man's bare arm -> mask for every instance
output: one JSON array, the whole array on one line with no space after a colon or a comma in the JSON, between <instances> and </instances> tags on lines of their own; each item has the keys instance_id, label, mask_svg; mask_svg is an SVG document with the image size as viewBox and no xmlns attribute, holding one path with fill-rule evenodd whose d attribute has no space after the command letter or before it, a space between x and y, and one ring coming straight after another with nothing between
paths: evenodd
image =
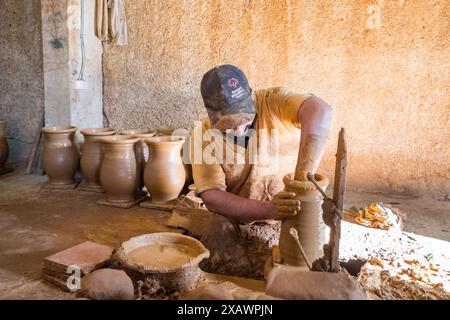
<instances>
[{"instance_id":1,"label":"man's bare arm","mask_svg":"<svg viewBox=\"0 0 450 320\"><path fill-rule=\"evenodd\" d=\"M332 107L320 98L313 96L304 101L298 113L298 120L301 124L301 138L298 159L295 174L295 179L306 181L308 172L315 173L320 163L321 158L322 158L327 137L332 123L333 111Z\"/></svg>"},{"instance_id":2,"label":"man's bare arm","mask_svg":"<svg viewBox=\"0 0 450 320\"><path fill-rule=\"evenodd\" d=\"M239 221L243 223L248 223L257 220L271 219L275 209L271 202L267 201L261 201L246 199L225 191L216 189L203 191L200 195L208 210Z\"/></svg>"},{"instance_id":3,"label":"man's bare arm","mask_svg":"<svg viewBox=\"0 0 450 320\"><path fill-rule=\"evenodd\" d=\"M222 190L214 189L202 192L200 196L208 209L213 212L217 213L229 218L237 220L242 223L249 223L257 220L280 219L297 214L300 209L300 202L293 199L295 195L294 193L286 192L281 192L274 196L273 201L261 201L244 198Z\"/></svg>"}]
</instances>

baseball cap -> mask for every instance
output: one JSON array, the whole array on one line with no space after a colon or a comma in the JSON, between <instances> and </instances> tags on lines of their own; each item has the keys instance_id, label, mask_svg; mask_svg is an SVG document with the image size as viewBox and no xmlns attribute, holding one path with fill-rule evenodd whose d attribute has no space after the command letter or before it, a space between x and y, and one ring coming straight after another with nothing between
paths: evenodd
<instances>
[{"instance_id":1,"label":"baseball cap","mask_svg":"<svg viewBox=\"0 0 450 320\"><path fill-rule=\"evenodd\" d=\"M255 107L252 98L252 92L245 74L238 68L232 65L227 64L215 67L204 74L201 83L201 94L212 125L216 124L222 118L234 118L233 122L251 122L255 117Z\"/></svg>"}]
</instances>

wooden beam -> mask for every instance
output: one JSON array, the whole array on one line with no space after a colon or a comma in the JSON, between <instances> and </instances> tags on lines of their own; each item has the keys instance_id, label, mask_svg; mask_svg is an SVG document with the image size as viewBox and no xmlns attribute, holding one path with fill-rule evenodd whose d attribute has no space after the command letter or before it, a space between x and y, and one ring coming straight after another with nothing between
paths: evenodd
<instances>
[{"instance_id":1,"label":"wooden beam","mask_svg":"<svg viewBox=\"0 0 450 320\"><path fill-rule=\"evenodd\" d=\"M345 129L341 128L339 134L336 158L335 177L333 193L333 199L337 210L341 213L343 212L344 197L347 160L347 148L345 136ZM339 254L339 248L341 233L341 218L336 216L336 222L334 228L331 229L330 238L330 271L339 271L339 266L338 262Z\"/></svg>"}]
</instances>

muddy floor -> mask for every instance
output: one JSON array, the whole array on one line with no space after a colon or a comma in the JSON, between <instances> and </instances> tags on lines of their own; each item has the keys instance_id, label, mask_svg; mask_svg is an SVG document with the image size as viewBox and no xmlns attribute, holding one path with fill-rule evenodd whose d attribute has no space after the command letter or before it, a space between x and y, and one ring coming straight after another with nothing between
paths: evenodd
<instances>
[{"instance_id":1,"label":"muddy floor","mask_svg":"<svg viewBox=\"0 0 450 320\"><path fill-rule=\"evenodd\" d=\"M91 240L114 246L133 236L151 232L175 230L164 226L170 214L137 207L129 209L121 209L99 206L94 203L102 195L74 190L49 191L42 189L47 177L39 175L25 175L21 169L14 172L0 177L0 299L72 299L73 295L62 291L40 279L40 268L44 257L84 241ZM427 200L391 195L360 193L348 191L346 195L346 205L365 205L374 200L379 200L403 210L406 214L405 231L427 236L424 241L430 241L437 247L448 249L450 238L449 226L450 214L450 201ZM379 253L380 246L386 246L385 252L394 254L398 248L408 247L404 243L410 241L412 246L418 245L410 239L411 235L403 233L381 237L379 244L366 240L379 231L348 224L343 229L343 253L347 258L363 256L369 256L375 249Z\"/></svg>"}]
</instances>

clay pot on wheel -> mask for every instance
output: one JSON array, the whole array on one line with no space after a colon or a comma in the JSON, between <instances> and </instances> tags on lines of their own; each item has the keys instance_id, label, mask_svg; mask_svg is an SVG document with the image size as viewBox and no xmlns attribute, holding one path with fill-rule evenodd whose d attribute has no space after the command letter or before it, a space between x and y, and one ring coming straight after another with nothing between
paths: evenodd
<instances>
[{"instance_id":1,"label":"clay pot on wheel","mask_svg":"<svg viewBox=\"0 0 450 320\"><path fill-rule=\"evenodd\" d=\"M80 163L81 169L86 181L86 188L99 191L102 191L102 188L100 184L99 174L103 156L102 155L102 146L101 142L97 139L98 137L115 135L116 131L114 129L108 128L92 128L80 130L82 135L83 133L84 139L84 144L82 149L82 153Z\"/></svg>"},{"instance_id":2,"label":"clay pot on wheel","mask_svg":"<svg viewBox=\"0 0 450 320\"><path fill-rule=\"evenodd\" d=\"M290 233L290 228L293 227L297 230L300 242L305 251L307 256L311 262L323 256L323 246L326 242L327 232L322 216L322 209L323 197L311 181L298 181L293 179L293 174L284 176L283 180L286 191L292 191L296 193L295 199L301 201L301 207L300 211L297 215L283 219L281 226L280 237L279 243L281 256L283 263L294 266L307 266L301 254L297 243ZM320 187L325 191L330 181L323 175L317 173L313 176Z\"/></svg>"},{"instance_id":3,"label":"clay pot on wheel","mask_svg":"<svg viewBox=\"0 0 450 320\"><path fill-rule=\"evenodd\" d=\"M135 144L140 140L131 136L121 135L115 135L113 136L99 137L98 140L102 142L103 150L103 159L100 171L100 179L101 185L105 191L106 195L106 201L114 203L129 203L136 200L139 180L137 175L138 171L138 165L135 153Z\"/></svg>"},{"instance_id":4,"label":"clay pot on wheel","mask_svg":"<svg viewBox=\"0 0 450 320\"><path fill-rule=\"evenodd\" d=\"M6 137L6 121L4 120L0 120L0 174L4 169L4 167L8 157L9 153L9 146Z\"/></svg>"},{"instance_id":5,"label":"clay pot on wheel","mask_svg":"<svg viewBox=\"0 0 450 320\"><path fill-rule=\"evenodd\" d=\"M61 185L61 186L74 184L75 182L73 178L79 166L79 154L74 141L74 135L77 129L75 126L68 126L66 127L45 127L41 129L45 139L44 148L42 158L42 165L45 172L49 178L49 184L55 186Z\"/></svg>"},{"instance_id":6,"label":"clay pot on wheel","mask_svg":"<svg viewBox=\"0 0 450 320\"><path fill-rule=\"evenodd\" d=\"M185 182L186 173L180 156L181 148L185 140L183 137L173 136L161 136L150 138L145 140L149 148L149 159L144 171L144 182L150 194L152 202L163 203L176 199L184 186Z\"/></svg>"}]
</instances>

